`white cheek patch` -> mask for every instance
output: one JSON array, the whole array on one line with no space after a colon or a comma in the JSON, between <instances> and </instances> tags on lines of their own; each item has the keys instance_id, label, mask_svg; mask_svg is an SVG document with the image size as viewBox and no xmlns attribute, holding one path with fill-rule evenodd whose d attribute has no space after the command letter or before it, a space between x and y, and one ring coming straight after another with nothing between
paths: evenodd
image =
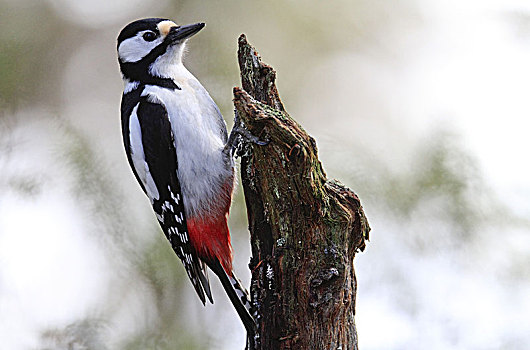
<instances>
[{"instance_id":1,"label":"white cheek patch","mask_svg":"<svg viewBox=\"0 0 530 350\"><path fill-rule=\"evenodd\" d=\"M119 45L118 50L118 55L122 62L136 62L140 60L146 56L157 46L164 40L160 37L155 40L150 42L144 40L142 36L146 31L142 31L135 36L125 40Z\"/></svg>"}]
</instances>

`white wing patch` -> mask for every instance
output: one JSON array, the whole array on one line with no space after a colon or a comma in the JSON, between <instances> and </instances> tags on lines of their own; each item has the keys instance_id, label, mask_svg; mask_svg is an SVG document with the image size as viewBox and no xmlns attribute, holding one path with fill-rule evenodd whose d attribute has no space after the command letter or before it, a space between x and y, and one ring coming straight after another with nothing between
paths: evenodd
<instances>
[{"instance_id":1,"label":"white wing patch","mask_svg":"<svg viewBox=\"0 0 530 350\"><path fill-rule=\"evenodd\" d=\"M132 111L129 122L130 151L133 164L137 174L143 184L149 198L152 203L159 198L159 193L149 169L147 162L145 160L145 156L143 148L141 130L137 112L139 104L137 104Z\"/></svg>"}]
</instances>

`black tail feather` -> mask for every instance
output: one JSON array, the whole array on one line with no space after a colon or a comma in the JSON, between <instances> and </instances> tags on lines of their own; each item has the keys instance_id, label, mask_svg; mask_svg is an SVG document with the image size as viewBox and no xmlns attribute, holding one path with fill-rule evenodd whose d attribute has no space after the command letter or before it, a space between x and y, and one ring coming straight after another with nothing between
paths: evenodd
<instances>
[{"instance_id":1,"label":"black tail feather","mask_svg":"<svg viewBox=\"0 0 530 350\"><path fill-rule=\"evenodd\" d=\"M205 294L205 290L209 291L209 285L207 280L198 264L194 264L185 266L189 277L195 290L204 306L206 303ZM211 293L209 296L207 291L206 293L211 301ZM206 280L206 283L203 281Z\"/></svg>"},{"instance_id":2,"label":"black tail feather","mask_svg":"<svg viewBox=\"0 0 530 350\"><path fill-rule=\"evenodd\" d=\"M250 302L248 298L248 294L243 286L241 285L236 277L229 277L217 259L213 264L207 264L218 277L224 289L237 312L245 327L249 336L255 334L256 323L250 313Z\"/></svg>"},{"instance_id":3,"label":"black tail feather","mask_svg":"<svg viewBox=\"0 0 530 350\"><path fill-rule=\"evenodd\" d=\"M205 293L209 300L212 305L213 303L213 299L211 291L209 282L208 275L207 267L205 263L201 261L201 272L199 275L200 280Z\"/></svg>"}]
</instances>

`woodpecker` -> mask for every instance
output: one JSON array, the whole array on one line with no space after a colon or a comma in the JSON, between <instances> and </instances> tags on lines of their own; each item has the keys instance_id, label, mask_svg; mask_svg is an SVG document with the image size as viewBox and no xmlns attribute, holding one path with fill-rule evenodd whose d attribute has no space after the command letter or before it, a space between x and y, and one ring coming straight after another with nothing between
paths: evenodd
<instances>
[{"instance_id":1,"label":"woodpecker","mask_svg":"<svg viewBox=\"0 0 530 350\"><path fill-rule=\"evenodd\" d=\"M236 125L228 136L225 122L217 106L201 83L184 67L182 60L186 42L192 36L199 32L206 24L200 23L181 26L166 18L148 18L135 21L124 27L117 38L118 60L124 83L121 107L121 124L126 155L134 175L150 201L161 228L176 254L180 259L197 294L204 305L207 299L213 303L207 272L207 268L211 269L218 277L248 332L252 331L255 323L250 313L250 306L248 294L235 275L232 268L232 251L227 220L233 192L235 174L234 152L239 134L245 134L244 129Z\"/></svg>"}]
</instances>

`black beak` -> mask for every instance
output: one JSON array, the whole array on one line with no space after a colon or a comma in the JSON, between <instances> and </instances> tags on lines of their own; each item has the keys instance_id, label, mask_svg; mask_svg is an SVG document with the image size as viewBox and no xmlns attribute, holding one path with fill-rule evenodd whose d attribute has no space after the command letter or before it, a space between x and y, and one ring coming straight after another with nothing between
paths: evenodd
<instances>
[{"instance_id":1,"label":"black beak","mask_svg":"<svg viewBox=\"0 0 530 350\"><path fill-rule=\"evenodd\" d=\"M176 27L172 27L168 35L166 40L168 40L172 43L183 40L189 38L199 32L205 25L205 23L198 23Z\"/></svg>"}]
</instances>

